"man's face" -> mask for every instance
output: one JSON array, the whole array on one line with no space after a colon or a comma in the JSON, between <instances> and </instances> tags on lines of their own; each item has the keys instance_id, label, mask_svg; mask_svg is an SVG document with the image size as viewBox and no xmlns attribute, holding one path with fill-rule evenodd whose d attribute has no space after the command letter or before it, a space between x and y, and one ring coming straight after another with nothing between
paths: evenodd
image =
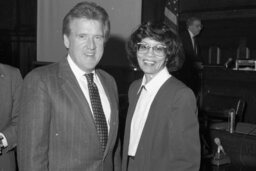
<instances>
[{"instance_id":1,"label":"man's face","mask_svg":"<svg viewBox=\"0 0 256 171\"><path fill-rule=\"evenodd\" d=\"M195 36L199 34L202 28L202 25L200 20L195 20L191 23L192 24L188 26L188 28L194 35Z\"/></svg>"},{"instance_id":2,"label":"man's face","mask_svg":"<svg viewBox=\"0 0 256 171\"><path fill-rule=\"evenodd\" d=\"M80 19L75 19L70 22L70 36L64 35L64 43L66 47L68 50L69 54L72 59L80 69L81 69L87 73L91 72L96 66L99 62L103 54L104 48L104 37L103 26L100 22L96 20L92 20L84 18L78 18Z\"/></svg>"}]
</instances>

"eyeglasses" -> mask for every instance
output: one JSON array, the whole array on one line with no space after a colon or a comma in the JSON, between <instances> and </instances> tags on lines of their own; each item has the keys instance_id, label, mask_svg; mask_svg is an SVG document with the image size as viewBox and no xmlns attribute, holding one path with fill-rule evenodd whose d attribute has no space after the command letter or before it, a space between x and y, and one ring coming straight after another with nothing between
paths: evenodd
<instances>
[{"instance_id":1,"label":"eyeglasses","mask_svg":"<svg viewBox=\"0 0 256 171\"><path fill-rule=\"evenodd\" d=\"M166 49L167 47L163 45L159 44L160 45L150 46L149 44L140 42L141 43L137 43L138 47L138 53L144 54L148 53L149 49L153 48L152 49L153 51L156 56L161 57L165 56L166 52Z\"/></svg>"}]
</instances>

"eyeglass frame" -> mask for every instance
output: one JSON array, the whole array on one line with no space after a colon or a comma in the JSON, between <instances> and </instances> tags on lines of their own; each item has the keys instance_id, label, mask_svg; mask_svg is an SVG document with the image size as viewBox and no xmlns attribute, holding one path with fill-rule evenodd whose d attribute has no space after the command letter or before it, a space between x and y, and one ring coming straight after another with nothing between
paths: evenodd
<instances>
[{"instance_id":1,"label":"eyeglass frame","mask_svg":"<svg viewBox=\"0 0 256 171\"><path fill-rule=\"evenodd\" d=\"M143 42L139 42L138 44L137 42L137 52L143 54L144 54L148 53L150 49L152 49L154 54L158 57L164 57L166 54L167 46L165 45L160 44L153 46L152 46L147 43ZM159 48L160 45L163 49L163 54L158 54L160 53L156 52L156 49ZM141 52L140 49L141 45L145 45L145 49L146 48L145 52Z\"/></svg>"}]
</instances>

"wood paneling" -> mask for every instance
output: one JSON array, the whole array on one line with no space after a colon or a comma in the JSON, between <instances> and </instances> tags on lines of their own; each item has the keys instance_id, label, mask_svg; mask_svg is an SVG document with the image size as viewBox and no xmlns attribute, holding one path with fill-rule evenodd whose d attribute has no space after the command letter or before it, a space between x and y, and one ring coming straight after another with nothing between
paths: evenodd
<instances>
[{"instance_id":1,"label":"wood paneling","mask_svg":"<svg viewBox=\"0 0 256 171\"><path fill-rule=\"evenodd\" d=\"M256 45L254 42L256 38L256 34L255 30L256 26L256 1L250 0L208 0L179 0L180 5L179 26L181 30L185 28L185 23L186 19L190 16L196 16L202 19L202 22L204 27L199 36L199 40L201 49L201 54L207 62L210 47L215 46L219 47L221 52L220 60L223 65L228 58L236 59L237 54L237 50L241 43L245 41L245 45L249 48L250 52L250 58L256 59Z\"/></svg>"},{"instance_id":2,"label":"wood paneling","mask_svg":"<svg viewBox=\"0 0 256 171\"><path fill-rule=\"evenodd\" d=\"M189 12L195 11L193 12L200 11L214 11L236 9L245 9L255 8L256 6L256 1L254 0L179 0L180 6L180 13Z\"/></svg>"},{"instance_id":3,"label":"wood paneling","mask_svg":"<svg viewBox=\"0 0 256 171\"><path fill-rule=\"evenodd\" d=\"M17 4L16 0L9 0L7 1L3 0L1 1L0 2L0 8L1 6L0 15L0 29L14 29L16 27L17 11Z\"/></svg>"},{"instance_id":4,"label":"wood paneling","mask_svg":"<svg viewBox=\"0 0 256 171\"><path fill-rule=\"evenodd\" d=\"M37 0L26 0L26 4L21 0L10 0L8 1L1 1L0 5L3 10L0 11L0 17L1 21L0 26L0 35L1 33L0 42L0 62L8 64L17 67L21 70L22 75L24 75L30 70L32 66L32 62L36 59L36 27L37 5Z\"/></svg>"}]
</instances>

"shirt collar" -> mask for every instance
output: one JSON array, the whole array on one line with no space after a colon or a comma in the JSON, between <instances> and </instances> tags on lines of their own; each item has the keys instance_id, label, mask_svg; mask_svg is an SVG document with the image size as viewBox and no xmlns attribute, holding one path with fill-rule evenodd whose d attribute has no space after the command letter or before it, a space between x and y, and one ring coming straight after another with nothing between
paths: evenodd
<instances>
[{"instance_id":1,"label":"shirt collar","mask_svg":"<svg viewBox=\"0 0 256 171\"><path fill-rule=\"evenodd\" d=\"M188 29L189 34L191 38L194 38L196 36Z\"/></svg>"},{"instance_id":2,"label":"shirt collar","mask_svg":"<svg viewBox=\"0 0 256 171\"><path fill-rule=\"evenodd\" d=\"M151 91L158 90L164 83L167 79L171 77L171 76L168 71L166 67L165 67L160 71L159 71L155 77L146 84L146 79L144 75L142 81L140 88L139 87L138 94L144 86L145 91Z\"/></svg>"},{"instance_id":3,"label":"shirt collar","mask_svg":"<svg viewBox=\"0 0 256 171\"><path fill-rule=\"evenodd\" d=\"M75 63L70 56L69 54L67 57L67 59L69 64L71 68L71 69L75 75L76 77L85 76L83 75L87 73L85 72L76 65L78 64L75 64ZM91 72L94 73L95 76L95 70L94 70Z\"/></svg>"}]
</instances>

